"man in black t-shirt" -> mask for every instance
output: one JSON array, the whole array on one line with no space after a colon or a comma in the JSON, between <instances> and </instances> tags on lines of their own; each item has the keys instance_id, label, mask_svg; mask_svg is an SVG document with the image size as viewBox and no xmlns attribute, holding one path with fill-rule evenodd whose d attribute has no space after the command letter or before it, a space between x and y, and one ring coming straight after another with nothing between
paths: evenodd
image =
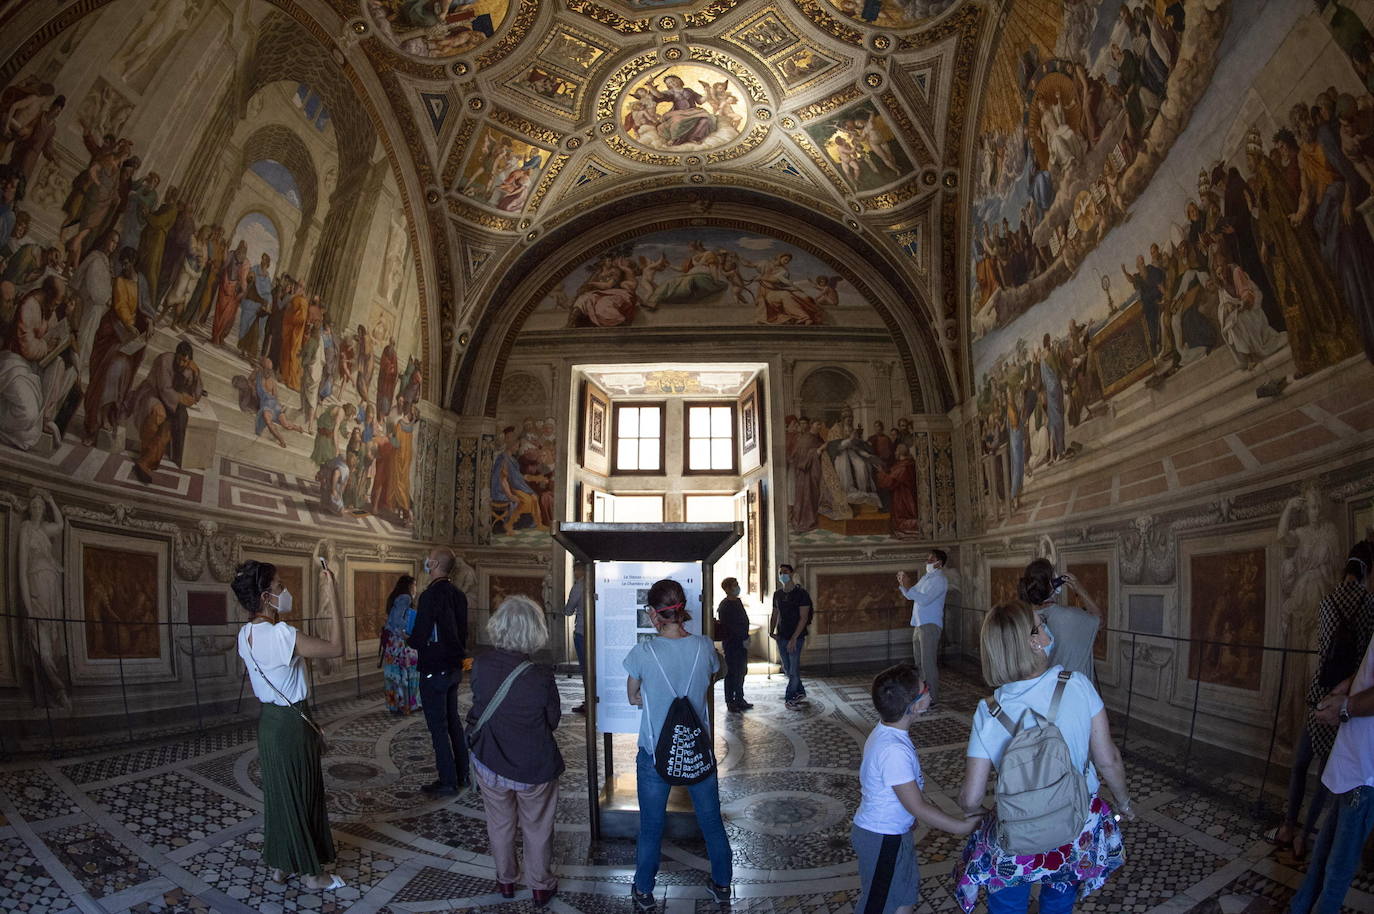
<instances>
[{"instance_id":1,"label":"man in black t-shirt","mask_svg":"<svg viewBox=\"0 0 1374 914\"><path fill-rule=\"evenodd\" d=\"M467 633L467 601L464 593L449 580L457 560L453 550L441 547L433 550L424 565L432 580L419 599L416 618L407 644L418 652L417 669L420 675L420 699L436 756L437 780L421 789L428 795L453 795L469 781L469 760L457 703L457 695L462 675Z\"/></svg>"},{"instance_id":2,"label":"man in black t-shirt","mask_svg":"<svg viewBox=\"0 0 1374 914\"><path fill-rule=\"evenodd\" d=\"M801 682L799 664L813 610L811 598L807 591L795 583L794 568L789 564L779 564L778 580L782 587L773 593L773 606L770 621L770 633L776 642L783 671L788 678L785 694L786 707L790 710L797 710L807 703L805 689Z\"/></svg>"}]
</instances>

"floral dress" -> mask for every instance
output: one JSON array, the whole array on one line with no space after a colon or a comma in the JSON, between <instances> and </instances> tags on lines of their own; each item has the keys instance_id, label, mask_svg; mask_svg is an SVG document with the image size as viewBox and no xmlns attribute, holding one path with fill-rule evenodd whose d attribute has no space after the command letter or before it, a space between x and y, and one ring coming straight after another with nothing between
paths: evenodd
<instances>
[{"instance_id":1,"label":"floral dress","mask_svg":"<svg viewBox=\"0 0 1374 914\"><path fill-rule=\"evenodd\" d=\"M1110 874L1124 864L1122 835L1110 805L1095 795L1090 802L1090 815L1078 840L1042 854L1015 855L1002 851L997 843L997 819L995 811L988 815L969 837L961 858L954 871L957 901L965 913L972 912L977 902L979 887L986 887L989 892L1028 883L1077 884L1079 900L1102 887Z\"/></svg>"},{"instance_id":2,"label":"floral dress","mask_svg":"<svg viewBox=\"0 0 1374 914\"><path fill-rule=\"evenodd\" d=\"M408 714L420 708L419 687L418 656L416 651L405 644L414 620L415 612L409 595L403 594L394 601L388 616L387 625L382 631L382 662L385 686L385 699L388 710L397 714Z\"/></svg>"}]
</instances>

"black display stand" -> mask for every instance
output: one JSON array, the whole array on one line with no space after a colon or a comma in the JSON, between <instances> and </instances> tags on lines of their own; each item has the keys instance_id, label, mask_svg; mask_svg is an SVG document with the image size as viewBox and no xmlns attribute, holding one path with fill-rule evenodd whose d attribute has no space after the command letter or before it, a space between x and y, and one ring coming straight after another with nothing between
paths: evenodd
<instances>
[{"instance_id":1,"label":"black display stand","mask_svg":"<svg viewBox=\"0 0 1374 914\"><path fill-rule=\"evenodd\" d=\"M587 769L590 833L594 842L604 834L609 837L633 837L638 831L638 805L634 771L617 775L613 768L612 733L603 733L604 785L599 772L597 731L597 631L594 563L601 562L696 562L702 566L702 606L688 607L702 622L702 633L710 638L714 613L710 602L713 591L712 567L743 535L743 523L633 523L555 522L551 536L580 564L589 566L584 578L584 626ZM670 796L664 833L670 836L689 835L696 829L693 810L685 788L676 787ZM708 712L714 714L713 694L708 692Z\"/></svg>"}]
</instances>

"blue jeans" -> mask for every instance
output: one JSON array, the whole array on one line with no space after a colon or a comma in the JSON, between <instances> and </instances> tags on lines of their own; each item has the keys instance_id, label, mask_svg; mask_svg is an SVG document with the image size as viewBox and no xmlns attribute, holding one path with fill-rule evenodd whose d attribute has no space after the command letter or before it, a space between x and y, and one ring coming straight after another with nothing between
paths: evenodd
<instances>
[{"instance_id":1,"label":"blue jeans","mask_svg":"<svg viewBox=\"0 0 1374 914\"><path fill-rule=\"evenodd\" d=\"M671 787L659 775L648 752L640 747L636 759L639 812L639 830L637 838L637 861L634 888L641 893L652 893L659 867L666 809ZM717 775L713 775L687 788L704 838L711 867L711 878L716 885L728 887L732 880L732 855L722 819Z\"/></svg>"},{"instance_id":2,"label":"blue jeans","mask_svg":"<svg viewBox=\"0 0 1374 914\"><path fill-rule=\"evenodd\" d=\"M1029 904L1033 883L1023 883L1015 886L989 892L986 894L988 914L1026 914ZM1039 901L1039 911L1043 914L1069 914L1073 909L1078 888L1078 884L1042 883Z\"/></svg>"},{"instance_id":3,"label":"blue jeans","mask_svg":"<svg viewBox=\"0 0 1374 914\"><path fill-rule=\"evenodd\" d=\"M796 650L789 652L787 648L788 639L775 636L779 655L779 660L784 674L789 678L785 691L785 701L791 701L797 698L805 697L806 692L801 680L799 664L801 654L805 644L806 636L799 637L796 641Z\"/></svg>"},{"instance_id":4,"label":"blue jeans","mask_svg":"<svg viewBox=\"0 0 1374 914\"><path fill-rule=\"evenodd\" d=\"M1289 910L1290 914L1338 914L1359 865L1364 845L1374 827L1374 787L1360 787L1351 791L1334 796L1315 844L1305 879L1292 901Z\"/></svg>"},{"instance_id":5,"label":"blue jeans","mask_svg":"<svg viewBox=\"0 0 1374 914\"><path fill-rule=\"evenodd\" d=\"M449 672L421 675L419 687L420 700L433 745L439 782L446 786L462 786L469 781L469 760L457 703L457 696L463 670L459 669Z\"/></svg>"},{"instance_id":6,"label":"blue jeans","mask_svg":"<svg viewBox=\"0 0 1374 914\"><path fill-rule=\"evenodd\" d=\"M1309 728L1303 727L1290 771L1287 812L1285 822L1294 828L1298 828L1298 821L1307 789L1309 768L1314 760L1318 761L1317 769L1319 773L1325 768L1326 756L1318 756L1314 753ZM1315 830L1322 810L1331 794L1319 781L1302 827L1306 832Z\"/></svg>"}]
</instances>

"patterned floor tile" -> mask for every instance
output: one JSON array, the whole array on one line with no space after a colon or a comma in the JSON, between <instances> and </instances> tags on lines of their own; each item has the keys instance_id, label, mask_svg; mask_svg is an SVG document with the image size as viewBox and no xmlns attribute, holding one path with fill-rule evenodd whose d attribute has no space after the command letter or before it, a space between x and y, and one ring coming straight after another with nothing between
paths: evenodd
<instances>
[{"instance_id":1,"label":"patterned floor tile","mask_svg":"<svg viewBox=\"0 0 1374 914\"><path fill-rule=\"evenodd\" d=\"M1104 887L1076 905L1074 910L1082 914L1141 914L1170 899L1214 873L1229 861L1177 838L1147 820L1122 824L1126 863L1110 877Z\"/></svg>"},{"instance_id":2,"label":"patterned floor tile","mask_svg":"<svg viewBox=\"0 0 1374 914\"><path fill-rule=\"evenodd\" d=\"M322 914L342 914L396 868L397 862L391 857L353 846L336 842L337 858L327 869L343 879L347 886L327 893L317 892L304 887L297 878L288 878L285 884L271 883L269 872L261 857L263 838L261 832L252 832L196 856L186 863L186 868L196 876L233 899L258 909L287 912L312 911Z\"/></svg>"},{"instance_id":3,"label":"patterned floor tile","mask_svg":"<svg viewBox=\"0 0 1374 914\"><path fill-rule=\"evenodd\" d=\"M40 865L24 843L17 838L2 838L0 842L0 912L32 912L65 911L71 903L67 894L50 874Z\"/></svg>"},{"instance_id":4,"label":"patterned floor tile","mask_svg":"<svg viewBox=\"0 0 1374 914\"><path fill-rule=\"evenodd\" d=\"M183 889L177 888L164 894L159 898L135 904L129 908L130 914L208 914L214 910L209 903L197 896L188 893Z\"/></svg>"},{"instance_id":5,"label":"patterned floor tile","mask_svg":"<svg viewBox=\"0 0 1374 914\"><path fill-rule=\"evenodd\" d=\"M181 761L221 749L243 744L256 739L256 725L246 725L235 728L195 735L156 746L88 761L69 764L62 767L62 773L76 784L85 784L103 781Z\"/></svg>"},{"instance_id":6,"label":"patterned floor tile","mask_svg":"<svg viewBox=\"0 0 1374 914\"><path fill-rule=\"evenodd\" d=\"M49 775L39 768L0 772L0 790L15 806L20 814L29 822L37 822L80 812L80 809Z\"/></svg>"},{"instance_id":7,"label":"patterned floor tile","mask_svg":"<svg viewBox=\"0 0 1374 914\"><path fill-rule=\"evenodd\" d=\"M1286 911L1296 891L1259 873L1247 872L1238 877L1206 900L1193 907L1187 914L1226 914L1220 902L1222 898L1250 899L1243 914L1279 914ZM1358 914L1358 908L1342 907L1343 914ZM1233 903L1227 906L1232 911L1239 906Z\"/></svg>"},{"instance_id":8,"label":"patterned floor tile","mask_svg":"<svg viewBox=\"0 0 1374 914\"><path fill-rule=\"evenodd\" d=\"M254 811L178 774L165 774L143 780L122 783L90 794L93 800L107 809L135 834L164 853L209 836L253 816Z\"/></svg>"},{"instance_id":9,"label":"patterned floor tile","mask_svg":"<svg viewBox=\"0 0 1374 914\"><path fill-rule=\"evenodd\" d=\"M99 898L139 885L157 877L158 871L125 847L109 833L94 823L85 823L46 833L42 836L45 844L92 896Z\"/></svg>"}]
</instances>

